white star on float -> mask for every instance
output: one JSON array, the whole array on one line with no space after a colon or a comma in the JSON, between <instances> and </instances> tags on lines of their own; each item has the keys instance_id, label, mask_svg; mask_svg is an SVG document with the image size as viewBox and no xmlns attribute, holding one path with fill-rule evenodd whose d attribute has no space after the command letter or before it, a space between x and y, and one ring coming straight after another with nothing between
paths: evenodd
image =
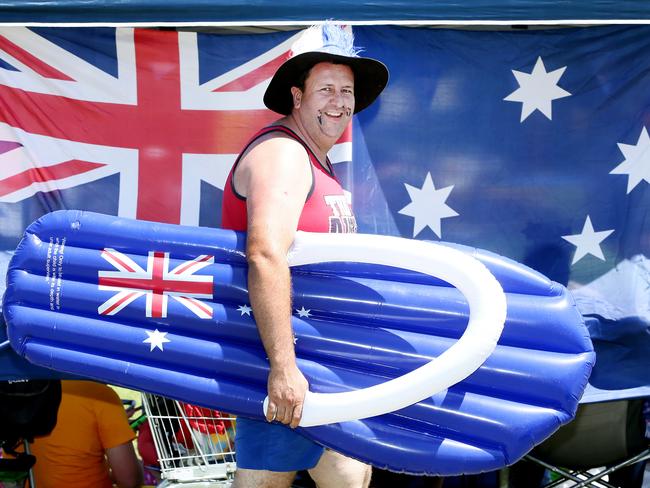
<instances>
[{"instance_id":1,"label":"white star on float","mask_svg":"<svg viewBox=\"0 0 650 488\"><path fill-rule=\"evenodd\" d=\"M143 340L143 343L150 343L150 352L157 348L163 351L163 344L171 342L170 340L166 338L167 332L160 332L157 328L153 331L145 330L149 338Z\"/></svg>"},{"instance_id":2,"label":"white star on float","mask_svg":"<svg viewBox=\"0 0 650 488\"><path fill-rule=\"evenodd\" d=\"M520 87L503 99L506 101L522 102L522 109L520 123L536 110L540 111L550 120L552 120L552 101L569 96L572 94L556 85L566 69L566 66L558 69L551 72L547 72L541 57L539 56L531 74L513 70L512 71Z\"/></svg>"},{"instance_id":3,"label":"white star on float","mask_svg":"<svg viewBox=\"0 0 650 488\"><path fill-rule=\"evenodd\" d=\"M299 317L304 317L308 318L311 317L311 311L310 309L306 309L305 310L304 305L300 310L296 309L296 314L297 312Z\"/></svg>"},{"instance_id":4,"label":"white star on float","mask_svg":"<svg viewBox=\"0 0 650 488\"><path fill-rule=\"evenodd\" d=\"M650 182L650 138L646 127L643 127L636 145L631 145L620 143L617 144L626 159L610 172L610 174L628 174L627 195L642 181Z\"/></svg>"},{"instance_id":5,"label":"white star on float","mask_svg":"<svg viewBox=\"0 0 650 488\"><path fill-rule=\"evenodd\" d=\"M242 305L238 307L237 310L240 311L240 316L246 315L251 316L251 313L252 309L250 306L246 305Z\"/></svg>"},{"instance_id":6,"label":"white star on float","mask_svg":"<svg viewBox=\"0 0 650 488\"><path fill-rule=\"evenodd\" d=\"M600 244L605 239L614 232L614 229L596 232L594 229L589 214L586 218L583 228L580 234L563 236L561 237L577 247L571 264L574 264L588 254L590 254L604 261L605 259Z\"/></svg>"},{"instance_id":7,"label":"white star on float","mask_svg":"<svg viewBox=\"0 0 650 488\"><path fill-rule=\"evenodd\" d=\"M397 212L414 218L413 238L420 233L425 227L429 227L441 239L441 219L460 215L445 203L453 188L453 185L436 190L430 174L428 172L421 188L414 187L408 184L404 183L412 202Z\"/></svg>"}]
</instances>

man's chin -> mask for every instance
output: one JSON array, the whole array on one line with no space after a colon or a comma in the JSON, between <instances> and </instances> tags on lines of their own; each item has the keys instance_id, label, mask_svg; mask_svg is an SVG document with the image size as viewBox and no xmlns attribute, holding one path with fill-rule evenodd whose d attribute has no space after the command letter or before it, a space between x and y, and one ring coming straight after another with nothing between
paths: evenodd
<instances>
[{"instance_id":1,"label":"man's chin","mask_svg":"<svg viewBox=\"0 0 650 488\"><path fill-rule=\"evenodd\" d=\"M344 122L340 122L325 124L321 128L322 132L328 137L333 138L337 141L342 135L345 131L351 119L346 119Z\"/></svg>"}]
</instances>

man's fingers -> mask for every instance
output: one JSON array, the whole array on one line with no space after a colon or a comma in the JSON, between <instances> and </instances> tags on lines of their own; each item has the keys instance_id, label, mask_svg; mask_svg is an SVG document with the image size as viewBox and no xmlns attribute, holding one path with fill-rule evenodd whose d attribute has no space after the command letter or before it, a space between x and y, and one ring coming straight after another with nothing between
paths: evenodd
<instances>
[{"instance_id":1,"label":"man's fingers","mask_svg":"<svg viewBox=\"0 0 650 488\"><path fill-rule=\"evenodd\" d=\"M290 425L291 428L296 428L299 424L302 415L303 403L300 403L295 406L293 410L293 414Z\"/></svg>"},{"instance_id":2,"label":"man's fingers","mask_svg":"<svg viewBox=\"0 0 650 488\"><path fill-rule=\"evenodd\" d=\"M302 405L292 408L290 405L288 408L284 408L280 405L273 404L274 409L272 413L271 408L271 402L267 411L266 419L270 422L278 422L295 427L299 422L302 410Z\"/></svg>"},{"instance_id":3,"label":"man's fingers","mask_svg":"<svg viewBox=\"0 0 650 488\"><path fill-rule=\"evenodd\" d=\"M288 424L291 420L291 413L292 409L290 408L279 408L278 410L278 414L276 420L284 424Z\"/></svg>"},{"instance_id":4,"label":"man's fingers","mask_svg":"<svg viewBox=\"0 0 650 488\"><path fill-rule=\"evenodd\" d=\"M268 422L272 422L276 420L277 414L277 407L274 403L270 401L268 405L268 406L266 414L266 419Z\"/></svg>"}]
</instances>

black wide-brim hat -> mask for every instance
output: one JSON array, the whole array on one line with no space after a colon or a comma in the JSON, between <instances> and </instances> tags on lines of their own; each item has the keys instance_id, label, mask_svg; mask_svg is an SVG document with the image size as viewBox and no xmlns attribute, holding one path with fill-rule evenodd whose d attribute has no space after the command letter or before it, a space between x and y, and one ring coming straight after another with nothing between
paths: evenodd
<instances>
[{"instance_id":1,"label":"black wide-brim hat","mask_svg":"<svg viewBox=\"0 0 650 488\"><path fill-rule=\"evenodd\" d=\"M266 106L270 109L280 114L287 115L291 113L293 106L293 98L291 92L291 87L296 86L300 77L318 63L325 62L348 65L354 73L355 114L369 106L379 95L387 84L389 76L387 67L380 61L370 58L358 56L351 46L344 47L336 43L325 45L316 49L297 54L285 61L276 72L267 88L263 99ZM326 25L322 28L333 28L343 31L337 26ZM350 38L345 40L350 43Z\"/></svg>"}]
</instances>

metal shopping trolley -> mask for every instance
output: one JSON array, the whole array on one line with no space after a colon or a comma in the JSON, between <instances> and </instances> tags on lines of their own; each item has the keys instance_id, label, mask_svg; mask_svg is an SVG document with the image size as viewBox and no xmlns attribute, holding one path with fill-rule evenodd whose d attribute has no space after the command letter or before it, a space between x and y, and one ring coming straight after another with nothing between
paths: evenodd
<instances>
[{"instance_id":1,"label":"metal shopping trolley","mask_svg":"<svg viewBox=\"0 0 650 488\"><path fill-rule=\"evenodd\" d=\"M235 423L233 417L210 409L188 404L156 395L143 393L142 402L143 408L148 420L159 463L161 482L160 487L189 488L209 487L224 488L230 487L236 470L236 464L234 448L234 433Z\"/></svg>"}]
</instances>

